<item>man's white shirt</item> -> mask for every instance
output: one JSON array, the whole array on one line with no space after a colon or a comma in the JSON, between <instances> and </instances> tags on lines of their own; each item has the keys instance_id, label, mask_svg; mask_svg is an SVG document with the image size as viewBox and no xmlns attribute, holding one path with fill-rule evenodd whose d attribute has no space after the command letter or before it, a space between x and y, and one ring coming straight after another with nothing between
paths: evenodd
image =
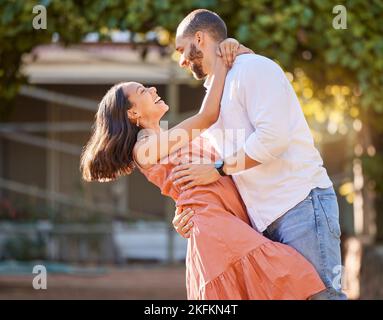
<instances>
[{"instance_id":1,"label":"man's white shirt","mask_svg":"<svg viewBox=\"0 0 383 320\"><path fill-rule=\"evenodd\" d=\"M254 228L262 232L274 221L306 198L312 188L327 188L333 186L323 165L322 159L314 144L312 136L293 88L281 68L273 61L263 56L252 54L245 54L237 57L232 68L228 71L221 103L221 109L218 121L202 134L210 140L222 158L226 158L243 147L247 155L262 164L250 169L239 172L233 175L233 179L246 206L250 220ZM205 82L204 86L208 88L210 84L209 77Z\"/></svg>"}]
</instances>

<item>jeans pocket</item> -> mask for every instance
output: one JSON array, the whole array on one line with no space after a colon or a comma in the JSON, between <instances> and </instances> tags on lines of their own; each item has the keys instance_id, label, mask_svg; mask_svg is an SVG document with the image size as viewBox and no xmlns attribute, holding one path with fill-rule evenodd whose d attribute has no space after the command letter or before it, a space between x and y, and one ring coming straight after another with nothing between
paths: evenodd
<instances>
[{"instance_id":1,"label":"jeans pocket","mask_svg":"<svg viewBox=\"0 0 383 320\"><path fill-rule=\"evenodd\" d=\"M328 226L330 231L335 237L340 238L341 234L341 232L339 220L339 209L336 196L335 194L329 194L327 195L318 195L318 198L322 208L327 221Z\"/></svg>"},{"instance_id":2,"label":"jeans pocket","mask_svg":"<svg viewBox=\"0 0 383 320\"><path fill-rule=\"evenodd\" d=\"M315 215L313 203L311 194L310 196L308 196L294 207L289 210L284 214L272 223L267 229L268 238L274 241L281 242L288 241L288 239L299 237L305 237L305 233L310 232L309 230L315 230Z\"/></svg>"}]
</instances>

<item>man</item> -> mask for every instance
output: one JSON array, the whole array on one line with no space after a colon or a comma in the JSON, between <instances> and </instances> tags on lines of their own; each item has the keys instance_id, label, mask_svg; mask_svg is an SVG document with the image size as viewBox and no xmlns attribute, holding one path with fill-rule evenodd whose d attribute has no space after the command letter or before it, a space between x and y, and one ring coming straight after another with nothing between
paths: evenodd
<instances>
[{"instance_id":1,"label":"man","mask_svg":"<svg viewBox=\"0 0 383 320\"><path fill-rule=\"evenodd\" d=\"M328 289L318 295L317 299L347 299L342 292L338 280L341 267L339 213L336 196L320 155L314 146L313 139L295 93L281 68L268 58L253 54L237 56L227 76L221 103L220 119L209 129L208 136L224 160L211 164L183 164L174 168L173 175L174 183L182 185L183 191L194 186L215 182L223 175L231 175L245 203L253 228L272 240L292 246L313 264ZM192 12L181 22L177 29L176 40L176 49L181 54L180 67L189 68L196 79L205 79L205 87L209 87L216 56L216 51L220 42L227 37L227 31L224 21L216 14L208 10L200 9ZM186 238L190 235L192 213L188 209L181 213L178 209L173 223L177 231ZM233 134L226 134L227 130L232 130ZM216 134L217 130L225 134Z\"/></svg>"}]
</instances>

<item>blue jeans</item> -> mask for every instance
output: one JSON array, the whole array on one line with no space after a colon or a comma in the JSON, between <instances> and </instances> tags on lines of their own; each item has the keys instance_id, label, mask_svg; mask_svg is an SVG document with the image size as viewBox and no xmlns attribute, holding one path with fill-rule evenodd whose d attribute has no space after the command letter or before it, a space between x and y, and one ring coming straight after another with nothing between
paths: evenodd
<instances>
[{"instance_id":1,"label":"blue jeans","mask_svg":"<svg viewBox=\"0 0 383 320\"><path fill-rule=\"evenodd\" d=\"M310 193L304 200L288 211L269 226L263 234L271 240L289 245L302 254L315 268L327 289L315 297L321 299L338 300L347 299L346 295L341 291L341 279L342 267L341 262L340 239L341 232L339 222L339 210L336 195L333 187L325 189L315 188Z\"/></svg>"}]
</instances>

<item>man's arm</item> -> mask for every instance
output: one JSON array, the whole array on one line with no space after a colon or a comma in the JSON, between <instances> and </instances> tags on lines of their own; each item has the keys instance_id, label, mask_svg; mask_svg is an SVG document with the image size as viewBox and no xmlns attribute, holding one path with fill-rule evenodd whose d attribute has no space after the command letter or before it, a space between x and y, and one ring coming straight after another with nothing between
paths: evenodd
<instances>
[{"instance_id":1,"label":"man's arm","mask_svg":"<svg viewBox=\"0 0 383 320\"><path fill-rule=\"evenodd\" d=\"M265 58L261 58L250 62L240 72L237 84L237 91L238 97L241 103L246 110L249 119L255 130L247 139L243 147L236 153L224 159L223 171L227 174L232 175L261 164L265 164L275 160L287 149L289 143L290 109L289 107L290 99L287 80L283 72L280 67L271 61ZM213 164L183 164L174 168L173 173L174 184L183 184L183 191L196 185L208 184L218 180L220 176Z\"/></svg>"},{"instance_id":2,"label":"man's arm","mask_svg":"<svg viewBox=\"0 0 383 320\"><path fill-rule=\"evenodd\" d=\"M224 159L224 165L223 170L226 174L231 175L258 165L262 163L268 163L276 159L287 149L289 142L290 111L289 106L290 100L287 84L287 80L282 70L276 64L271 61L263 59L240 70L238 92L239 98L242 104L245 108L250 121L255 130L247 139L244 146L236 153Z\"/></svg>"},{"instance_id":3,"label":"man's arm","mask_svg":"<svg viewBox=\"0 0 383 320\"><path fill-rule=\"evenodd\" d=\"M239 151L228 157L224 159L224 164L222 169L226 175L232 175L241 171L249 169L261 164L261 163L247 155L243 147Z\"/></svg>"}]
</instances>

